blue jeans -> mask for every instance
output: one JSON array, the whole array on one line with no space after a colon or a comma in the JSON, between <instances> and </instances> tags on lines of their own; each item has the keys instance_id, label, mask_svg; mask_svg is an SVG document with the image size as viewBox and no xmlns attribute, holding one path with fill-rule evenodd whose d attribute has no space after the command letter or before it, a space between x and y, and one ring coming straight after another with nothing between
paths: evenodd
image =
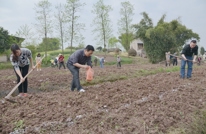
<instances>
[{"instance_id":1,"label":"blue jeans","mask_svg":"<svg viewBox=\"0 0 206 134\"><path fill-rule=\"evenodd\" d=\"M192 72L193 61L192 63L193 57L191 56L185 56L187 60L186 61L182 59L181 62L181 68L180 72L181 78L185 78L185 68L186 62L188 66L187 71L187 78L191 78ZM187 61L190 60L192 61Z\"/></svg>"},{"instance_id":2,"label":"blue jeans","mask_svg":"<svg viewBox=\"0 0 206 134\"><path fill-rule=\"evenodd\" d=\"M104 67L103 62L100 61L100 68L103 68Z\"/></svg>"},{"instance_id":3,"label":"blue jeans","mask_svg":"<svg viewBox=\"0 0 206 134\"><path fill-rule=\"evenodd\" d=\"M79 75L79 68L76 67L72 65L68 64L67 65L68 69L69 69L73 76L72 82L71 85L71 89L73 92L76 87L78 91L83 88L82 87L80 84Z\"/></svg>"}]
</instances>

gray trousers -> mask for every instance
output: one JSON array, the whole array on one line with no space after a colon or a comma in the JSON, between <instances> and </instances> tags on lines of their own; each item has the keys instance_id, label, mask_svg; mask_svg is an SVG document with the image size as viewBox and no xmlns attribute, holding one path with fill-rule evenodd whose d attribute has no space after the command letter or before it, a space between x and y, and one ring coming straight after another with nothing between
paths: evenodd
<instances>
[{"instance_id":1,"label":"gray trousers","mask_svg":"<svg viewBox=\"0 0 206 134\"><path fill-rule=\"evenodd\" d=\"M83 88L82 87L80 84L79 75L79 68L76 67L72 65L68 64L67 65L68 69L69 69L73 76L72 82L71 85L71 89L73 92L76 87L78 91Z\"/></svg>"}]
</instances>

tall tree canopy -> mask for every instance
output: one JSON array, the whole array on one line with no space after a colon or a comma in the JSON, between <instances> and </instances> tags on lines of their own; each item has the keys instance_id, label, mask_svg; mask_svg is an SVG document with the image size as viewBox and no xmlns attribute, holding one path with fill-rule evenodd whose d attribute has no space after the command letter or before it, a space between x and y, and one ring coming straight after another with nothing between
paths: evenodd
<instances>
[{"instance_id":1,"label":"tall tree canopy","mask_svg":"<svg viewBox=\"0 0 206 134\"><path fill-rule=\"evenodd\" d=\"M81 37L82 41L84 38L82 36L81 31L84 30L85 25L84 23L80 23L79 21L80 15L79 17L78 12L82 9L85 4L86 3L81 3L81 1L79 0L67 0L66 9L67 18L66 19L69 25L68 30L68 38L70 41L70 47L72 52L73 44L74 42L78 42L79 43L78 41Z\"/></svg>"},{"instance_id":2,"label":"tall tree canopy","mask_svg":"<svg viewBox=\"0 0 206 134\"><path fill-rule=\"evenodd\" d=\"M46 42L48 35L48 34L52 32L52 27L51 10L52 4L47 0L41 0L43 1L39 1L35 6L36 15L36 19L38 22L36 25L38 33L41 33L41 38L43 35L45 39L45 43L48 43ZM47 56L47 52L49 48L47 46L47 44L44 48L46 58Z\"/></svg>"},{"instance_id":3,"label":"tall tree canopy","mask_svg":"<svg viewBox=\"0 0 206 134\"><path fill-rule=\"evenodd\" d=\"M130 43L134 38L134 37L133 33L127 33L129 34L124 33L123 35L122 33L120 37L119 35L119 41L122 45L127 52L130 48Z\"/></svg>"},{"instance_id":4,"label":"tall tree canopy","mask_svg":"<svg viewBox=\"0 0 206 134\"><path fill-rule=\"evenodd\" d=\"M0 27L0 53L2 53L10 48L10 39L8 34L10 33L6 30L2 28L4 27Z\"/></svg>"},{"instance_id":5,"label":"tall tree canopy","mask_svg":"<svg viewBox=\"0 0 206 134\"><path fill-rule=\"evenodd\" d=\"M93 8L92 13L95 14L95 18L93 20L93 25L96 27L93 29L93 33L97 33L95 38L99 41L99 44L103 44L105 50L106 47L106 44L111 36L112 32L111 25L111 21L109 17L109 12L113 10L112 9L111 6L107 5L106 6L103 2L103 0L99 0L98 2L93 5Z\"/></svg>"},{"instance_id":6,"label":"tall tree canopy","mask_svg":"<svg viewBox=\"0 0 206 134\"><path fill-rule=\"evenodd\" d=\"M164 15L162 16L156 26L154 28L153 25L152 21L149 17L148 14L144 12L143 14L142 12L143 18L139 24L133 25L136 30L136 38L140 38L144 43L144 47L146 51L147 55L148 59L149 57L150 62L155 63L160 61L164 59L165 57L165 52L170 51L172 52L179 51L185 43L187 41L194 38L198 40L200 39L198 34L194 33L191 29L185 28L187 27L183 25L177 20L173 20L170 22L165 22L164 20L166 16Z\"/></svg>"},{"instance_id":7,"label":"tall tree canopy","mask_svg":"<svg viewBox=\"0 0 206 134\"><path fill-rule=\"evenodd\" d=\"M42 42L42 44L41 42L37 48L37 51L44 51L46 46L47 48L48 46L48 51L51 51L60 49L61 44L59 39L57 38L49 38L45 39L45 37Z\"/></svg>"},{"instance_id":8,"label":"tall tree canopy","mask_svg":"<svg viewBox=\"0 0 206 134\"><path fill-rule=\"evenodd\" d=\"M119 42L117 38L115 37L113 37L109 39L108 46L111 47L116 47L117 49L117 43Z\"/></svg>"},{"instance_id":9,"label":"tall tree canopy","mask_svg":"<svg viewBox=\"0 0 206 134\"><path fill-rule=\"evenodd\" d=\"M125 49L126 50L128 51L130 47L131 38L133 35L131 37L131 35L133 31L132 30L132 19L134 14L133 12L134 8L132 4L128 1L126 2L122 2L121 4L122 8L121 6L120 12L121 18L118 23L119 27L119 33L121 34L119 39L121 40L120 42ZM125 44L122 44L123 43Z\"/></svg>"},{"instance_id":10,"label":"tall tree canopy","mask_svg":"<svg viewBox=\"0 0 206 134\"><path fill-rule=\"evenodd\" d=\"M204 47L201 47L200 50L201 55L204 55L205 51Z\"/></svg>"}]
</instances>

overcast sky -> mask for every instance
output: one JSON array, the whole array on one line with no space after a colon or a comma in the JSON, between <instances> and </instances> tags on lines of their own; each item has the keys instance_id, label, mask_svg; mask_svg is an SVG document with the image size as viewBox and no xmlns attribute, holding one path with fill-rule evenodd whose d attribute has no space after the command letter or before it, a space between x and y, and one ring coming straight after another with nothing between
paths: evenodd
<instances>
[{"instance_id":1,"label":"overcast sky","mask_svg":"<svg viewBox=\"0 0 206 134\"><path fill-rule=\"evenodd\" d=\"M200 37L199 45L206 47L206 14L205 16L206 10L206 0L128 0L134 7L134 12L135 14L133 18L133 24L139 23L142 18L140 14L142 12L147 12L155 25L162 15L166 13L166 21L168 22L179 17L183 25L197 33ZM35 3L37 3L41 0L0 0L0 26L9 31L10 34L15 34L21 26L26 24L33 28L34 32L35 30L34 23L36 23L35 16L35 10L34 12ZM96 45L96 41L94 40L94 36L91 31L92 31L93 27L90 27L94 16L91 12L93 4L97 2L97 0L79 0L87 4L83 8L80 13L80 22L84 22L86 26L85 29L82 33L85 38L84 42L87 44ZM125 0L104 0L104 3L112 6L113 10L110 14L110 17L112 21L113 29L113 35L118 37L117 23L120 18L120 14L119 14L121 6L121 2L127 1ZM66 0L49 0L52 4L53 7L59 3L66 3ZM55 31L51 36L56 36ZM54 9L51 14L52 14L56 11Z\"/></svg>"}]
</instances>

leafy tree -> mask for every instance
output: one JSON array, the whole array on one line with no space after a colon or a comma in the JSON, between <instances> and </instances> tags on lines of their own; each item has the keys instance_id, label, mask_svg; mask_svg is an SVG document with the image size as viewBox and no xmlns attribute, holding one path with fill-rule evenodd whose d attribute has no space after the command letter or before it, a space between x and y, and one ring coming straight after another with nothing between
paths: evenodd
<instances>
[{"instance_id":1,"label":"leafy tree","mask_svg":"<svg viewBox=\"0 0 206 134\"><path fill-rule=\"evenodd\" d=\"M36 51L37 53L36 46L34 45L27 45L29 46L25 46L30 50L31 50L32 56L34 59L36 56Z\"/></svg>"},{"instance_id":2,"label":"leafy tree","mask_svg":"<svg viewBox=\"0 0 206 134\"><path fill-rule=\"evenodd\" d=\"M132 19L134 14L133 12L134 8L130 2L128 1L126 2L122 2L121 5L122 6L120 10L121 19L120 19L118 23L119 25L119 31L121 34L121 40L124 40L121 44L123 45L125 49L128 51L130 45L130 41L132 40L130 40L132 36L131 37L132 31ZM123 44L122 43L125 43Z\"/></svg>"},{"instance_id":3,"label":"leafy tree","mask_svg":"<svg viewBox=\"0 0 206 134\"><path fill-rule=\"evenodd\" d=\"M116 47L117 49L117 43L119 42L117 38L115 37L113 37L109 39L109 43L108 43L110 47Z\"/></svg>"},{"instance_id":4,"label":"leafy tree","mask_svg":"<svg viewBox=\"0 0 206 134\"><path fill-rule=\"evenodd\" d=\"M128 45L128 41L130 43L134 38L134 37L133 33L127 33L129 34L124 33L126 34L121 34L121 36L119 36L119 41L127 52L130 48L130 45Z\"/></svg>"},{"instance_id":5,"label":"leafy tree","mask_svg":"<svg viewBox=\"0 0 206 134\"><path fill-rule=\"evenodd\" d=\"M109 12L112 11L112 7L109 5L105 5L103 2L103 0L99 0L98 2L93 5L93 8L92 13L95 14L95 18L93 19L93 23L92 25L96 27L93 29L93 33L97 33L97 36L94 38L97 40L102 44L104 45L104 49L106 48L106 44L111 36L112 31L111 26L111 21L109 17Z\"/></svg>"},{"instance_id":6,"label":"leafy tree","mask_svg":"<svg viewBox=\"0 0 206 134\"><path fill-rule=\"evenodd\" d=\"M204 55L205 51L204 47L201 47L200 50L201 55Z\"/></svg>"},{"instance_id":7,"label":"leafy tree","mask_svg":"<svg viewBox=\"0 0 206 134\"><path fill-rule=\"evenodd\" d=\"M61 6L63 5L60 4L56 6L57 12L55 15L55 17L57 20L56 28L59 33L61 42L62 53L64 54L64 44L66 36L65 33L66 33L65 29L66 31L66 16L65 9L65 5Z\"/></svg>"},{"instance_id":8,"label":"leafy tree","mask_svg":"<svg viewBox=\"0 0 206 134\"><path fill-rule=\"evenodd\" d=\"M81 49L85 48L85 45L80 43L78 46L78 47L75 48L77 49Z\"/></svg>"},{"instance_id":9,"label":"leafy tree","mask_svg":"<svg viewBox=\"0 0 206 134\"><path fill-rule=\"evenodd\" d=\"M47 43L48 33L51 33L52 31L52 25L51 21L52 23L50 12L51 14L51 8L52 4L47 0L41 0L43 1L39 1L35 6L36 16L36 20L39 22L35 25L37 26L37 31L41 33L44 37L45 41L45 46L44 48L46 58L47 56L48 46L46 45Z\"/></svg>"},{"instance_id":10,"label":"leafy tree","mask_svg":"<svg viewBox=\"0 0 206 134\"><path fill-rule=\"evenodd\" d=\"M97 50L102 51L103 48L100 46L96 48Z\"/></svg>"},{"instance_id":11,"label":"leafy tree","mask_svg":"<svg viewBox=\"0 0 206 134\"><path fill-rule=\"evenodd\" d=\"M78 16L78 13L85 4L86 3L81 3L80 0L67 0L66 9L67 18L66 18L69 25L68 33L69 33L70 44L71 52L73 47L73 42L77 40L78 40L79 37L82 36L80 32L84 29L85 25L82 23L78 23L78 18L79 20L80 16Z\"/></svg>"},{"instance_id":12,"label":"leafy tree","mask_svg":"<svg viewBox=\"0 0 206 134\"><path fill-rule=\"evenodd\" d=\"M42 44L41 42L37 48L38 51L44 51L46 47L48 47L48 51L51 51L60 49L61 44L60 43L59 39L57 38L49 38L45 39L45 37L42 42Z\"/></svg>"},{"instance_id":13,"label":"leafy tree","mask_svg":"<svg viewBox=\"0 0 206 134\"><path fill-rule=\"evenodd\" d=\"M177 20L174 20L170 22L165 22L164 20L166 16L164 15L162 16L157 24L157 26L153 27L153 25L152 21L145 12L143 14L142 12L143 18L139 24L133 25L136 30L136 38L140 38L144 43L144 48L146 51L148 59L149 57L150 62L155 63L157 62L165 59L165 52L170 51L179 51L183 44L190 39L195 38L199 41L199 35L195 33L190 29L188 29Z\"/></svg>"},{"instance_id":14,"label":"leafy tree","mask_svg":"<svg viewBox=\"0 0 206 134\"><path fill-rule=\"evenodd\" d=\"M9 49L10 47L10 39L8 34L10 33L2 27L0 27L0 53L2 53Z\"/></svg>"},{"instance_id":15,"label":"leafy tree","mask_svg":"<svg viewBox=\"0 0 206 134\"><path fill-rule=\"evenodd\" d=\"M132 26L134 27L136 32L135 37L136 38L140 38L141 40L145 40L146 38L146 36L145 35L147 30L151 28L153 28L153 23L151 18L149 18L148 14L146 12L142 12L141 14L143 17L139 23Z\"/></svg>"}]
</instances>

